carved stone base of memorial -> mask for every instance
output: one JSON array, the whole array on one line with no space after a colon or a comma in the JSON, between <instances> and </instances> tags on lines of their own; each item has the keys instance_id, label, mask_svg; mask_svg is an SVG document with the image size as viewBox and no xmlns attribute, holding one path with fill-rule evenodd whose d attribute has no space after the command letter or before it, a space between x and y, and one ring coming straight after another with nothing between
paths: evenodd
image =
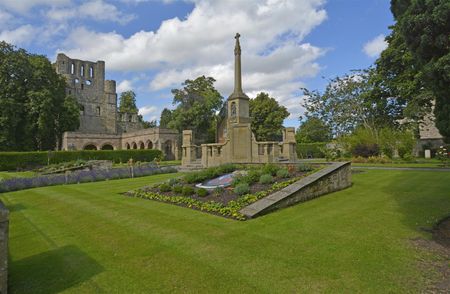
<instances>
[{"instance_id":1,"label":"carved stone base of memorial","mask_svg":"<svg viewBox=\"0 0 450 294\"><path fill-rule=\"evenodd\" d=\"M8 265L8 246L9 216L9 212L2 202L0 200L0 294L7 294L7 287Z\"/></svg>"}]
</instances>

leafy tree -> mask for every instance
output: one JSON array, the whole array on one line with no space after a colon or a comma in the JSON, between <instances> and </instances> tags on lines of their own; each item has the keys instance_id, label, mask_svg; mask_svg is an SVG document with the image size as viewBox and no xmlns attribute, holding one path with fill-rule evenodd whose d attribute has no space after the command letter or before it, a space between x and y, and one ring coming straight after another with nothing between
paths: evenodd
<instances>
[{"instance_id":1,"label":"leafy tree","mask_svg":"<svg viewBox=\"0 0 450 294\"><path fill-rule=\"evenodd\" d=\"M377 130L384 126L396 126L399 118L402 118L403 102L391 97L381 97L376 94L376 80L374 69L372 68L365 70L359 70L355 71L351 74L347 74L342 77L337 77L331 80L322 94L318 90L310 91L304 88L302 89L306 98L303 104L307 111L306 114L307 117L313 116L318 118L330 127L334 136L338 136L350 133L360 126L362 126L371 131L373 136L377 136Z\"/></svg>"},{"instance_id":2,"label":"leafy tree","mask_svg":"<svg viewBox=\"0 0 450 294\"><path fill-rule=\"evenodd\" d=\"M201 76L193 80L187 80L182 84L184 88L178 89L173 89L172 92L174 96L173 103L176 107L171 114L171 119L167 126L180 132L189 128L195 132L194 137L198 143L211 142L215 142L215 126L216 114L221 108L223 104L223 99L218 91L214 87L215 78L210 77ZM167 110L165 115L168 115Z\"/></svg>"},{"instance_id":3,"label":"leafy tree","mask_svg":"<svg viewBox=\"0 0 450 294\"><path fill-rule=\"evenodd\" d=\"M429 100L435 99L436 103L435 107L436 125L439 130L445 137L450 138L450 40L449 36L450 20L450 2L446 0L391 0L391 10L397 23L394 28L394 33L398 33L402 36L406 48L412 57L414 66L421 74L425 83L425 88L433 92L434 95L429 97Z\"/></svg>"},{"instance_id":4,"label":"leafy tree","mask_svg":"<svg viewBox=\"0 0 450 294\"><path fill-rule=\"evenodd\" d=\"M305 143L324 142L328 142L332 139L332 135L331 130L322 120L316 117L308 117L300 126L297 131L296 136L296 141L299 143Z\"/></svg>"},{"instance_id":5,"label":"leafy tree","mask_svg":"<svg viewBox=\"0 0 450 294\"><path fill-rule=\"evenodd\" d=\"M165 107L161 113L160 122L160 127L163 128L168 128L168 126L170 122L172 119L172 111L166 108Z\"/></svg>"},{"instance_id":6,"label":"leafy tree","mask_svg":"<svg viewBox=\"0 0 450 294\"><path fill-rule=\"evenodd\" d=\"M77 129L79 125L79 106L73 98L66 97L65 90L66 83L63 77L57 74L46 57L38 55L31 55L22 49L18 49L4 42L0 42L0 150L17 151L36 150L51 150L58 146L64 131L69 131Z\"/></svg>"},{"instance_id":7,"label":"leafy tree","mask_svg":"<svg viewBox=\"0 0 450 294\"><path fill-rule=\"evenodd\" d=\"M120 97L119 108L119 112L132 114L136 114L138 113L138 109L136 105L136 94L131 89L130 91L126 91L121 93Z\"/></svg>"},{"instance_id":8,"label":"leafy tree","mask_svg":"<svg viewBox=\"0 0 450 294\"><path fill-rule=\"evenodd\" d=\"M267 93L261 92L255 98L250 100L249 106L249 110L252 123L252 131L258 141L265 141L280 140L282 136L283 121L290 115L286 108L278 103L274 98L270 97Z\"/></svg>"},{"instance_id":9,"label":"leafy tree","mask_svg":"<svg viewBox=\"0 0 450 294\"><path fill-rule=\"evenodd\" d=\"M153 121L142 121L143 125L143 127L147 129L148 128L155 128L159 125L157 125L157 121L155 120L151 120ZM140 117L142 117L141 115Z\"/></svg>"}]
</instances>

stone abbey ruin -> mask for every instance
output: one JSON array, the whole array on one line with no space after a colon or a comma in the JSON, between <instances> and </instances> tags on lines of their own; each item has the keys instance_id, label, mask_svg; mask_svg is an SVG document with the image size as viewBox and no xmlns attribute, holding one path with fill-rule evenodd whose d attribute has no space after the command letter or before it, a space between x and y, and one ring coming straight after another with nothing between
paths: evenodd
<instances>
[{"instance_id":1,"label":"stone abbey ruin","mask_svg":"<svg viewBox=\"0 0 450 294\"><path fill-rule=\"evenodd\" d=\"M178 141L179 135L177 131L158 128L144 129L136 113L122 113L118 111L117 103L116 82L112 80L105 80L105 61L99 61L95 62L72 59L61 53L57 56L55 67L57 72L65 77L67 82L66 93L75 97L80 105L80 128L74 132L66 132L63 137L62 150L81 150L85 149L96 150L139 149L158 149L163 151L167 159L178 159Z\"/></svg>"}]
</instances>

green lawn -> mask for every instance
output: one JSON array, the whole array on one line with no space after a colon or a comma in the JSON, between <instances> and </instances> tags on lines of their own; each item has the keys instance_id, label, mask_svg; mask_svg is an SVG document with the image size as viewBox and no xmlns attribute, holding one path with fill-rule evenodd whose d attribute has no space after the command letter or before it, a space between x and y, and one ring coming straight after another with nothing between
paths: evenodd
<instances>
[{"instance_id":1,"label":"green lawn","mask_svg":"<svg viewBox=\"0 0 450 294\"><path fill-rule=\"evenodd\" d=\"M36 175L35 173L30 171L20 172L14 172L0 171L0 180L5 179L7 179L19 177L32 177Z\"/></svg>"},{"instance_id":2,"label":"green lawn","mask_svg":"<svg viewBox=\"0 0 450 294\"><path fill-rule=\"evenodd\" d=\"M441 163L439 162L422 162L420 163L386 163L382 164L378 163L352 163L352 166L365 167L396 167L417 168L441 168L443 167Z\"/></svg>"},{"instance_id":3,"label":"green lawn","mask_svg":"<svg viewBox=\"0 0 450 294\"><path fill-rule=\"evenodd\" d=\"M11 293L144 293L158 292L205 293L223 292L230 293L299 293L310 292L361 293L404 293L419 292L423 284L422 273L416 263L418 258L433 258L411 246L410 239L418 237L429 238L419 227L429 227L450 212L450 173L418 171L390 171L373 170L352 175L354 185L350 188L249 221L241 222L158 202L121 196L121 192L175 176L170 174L131 179L42 188L3 194L1 198L11 210L10 231L10 269L9 279Z\"/></svg>"}]
</instances>

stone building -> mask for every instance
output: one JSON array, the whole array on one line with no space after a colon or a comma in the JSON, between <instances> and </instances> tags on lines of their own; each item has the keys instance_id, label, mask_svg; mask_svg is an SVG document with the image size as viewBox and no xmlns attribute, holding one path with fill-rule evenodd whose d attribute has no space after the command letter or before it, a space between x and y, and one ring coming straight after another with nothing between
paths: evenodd
<instances>
[{"instance_id":1,"label":"stone building","mask_svg":"<svg viewBox=\"0 0 450 294\"><path fill-rule=\"evenodd\" d=\"M295 128L287 128L283 129L283 142L257 142L254 135L251 130L251 122L249 114L249 99L242 89L241 66L241 50L239 40L240 35L236 33L235 58L235 71L234 90L227 100L226 107L221 113L222 120L218 122L217 139L217 143L195 146L192 130L187 130L183 131L182 146L182 165L185 167L206 167L215 166L226 163L259 163L282 162L295 162L297 159L296 153Z\"/></svg>"},{"instance_id":2,"label":"stone building","mask_svg":"<svg viewBox=\"0 0 450 294\"><path fill-rule=\"evenodd\" d=\"M419 125L419 137L417 149L421 153L426 150L430 150L434 157L436 151L440 146L444 145L444 137L440 133L435 124L435 118L433 112L434 106L434 102L430 113L424 116L423 121Z\"/></svg>"},{"instance_id":3,"label":"stone building","mask_svg":"<svg viewBox=\"0 0 450 294\"><path fill-rule=\"evenodd\" d=\"M66 93L75 97L80 105L80 128L75 132L67 132L63 134L62 150L81 150L85 149L96 150L137 149L158 149L163 151L168 159L178 159L178 149L179 133L173 130L156 128L144 129L136 113L122 113L118 111L116 87L116 82L112 80L105 80L105 61L99 61L95 62L72 59L64 54L59 53L54 67L58 73L64 76L67 82Z\"/></svg>"}]
</instances>

